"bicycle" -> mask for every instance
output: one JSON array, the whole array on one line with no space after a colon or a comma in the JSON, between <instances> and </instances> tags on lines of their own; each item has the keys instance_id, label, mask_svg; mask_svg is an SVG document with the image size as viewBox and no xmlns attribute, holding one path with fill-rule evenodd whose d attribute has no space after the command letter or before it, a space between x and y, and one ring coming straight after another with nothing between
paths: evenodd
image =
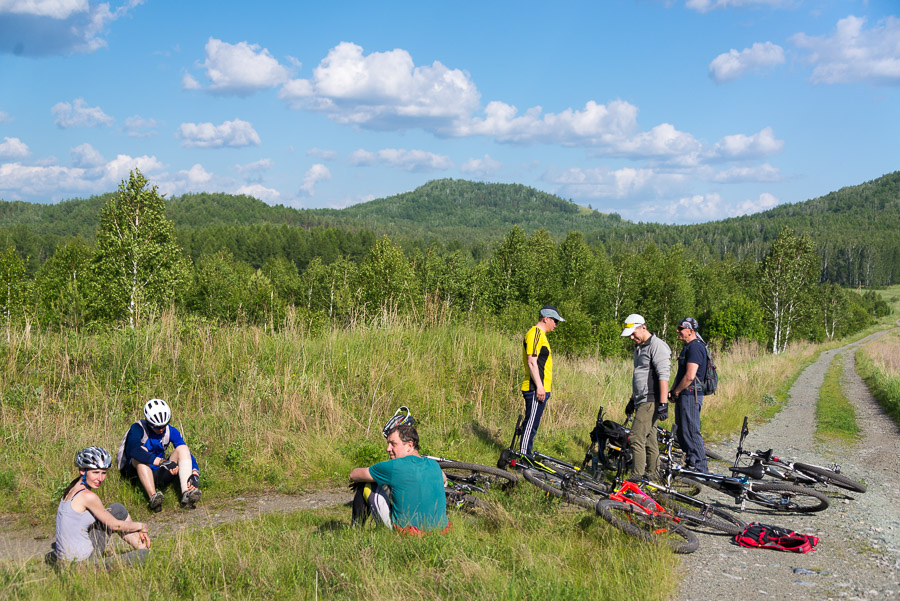
<instances>
[{"instance_id":1,"label":"bicycle","mask_svg":"<svg viewBox=\"0 0 900 601\"><path fill-rule=\"evenodd\" d=\"M435 460L439 464L447 479L445 490L448 506L453 506L459 509L486 508L487 504L476 495L487 493L491 489L507 490L517 484L519 480L519 475L494 467L458 461L442 457L425 455L425 457Z\"/></svg>"},{"instance_id":2,"label":"bicycle","mask_svg":"<svg viewBox=\"0 0 900 601\"><path fill-rule=\"evenodd\" d=\"M683 554L695 552L699 546L699 540L695 534L686 527L686 520L672 512L649 496L634 482L627 481L614 493L610 494L609 498L599 501L596 506L597 513L610 524L625 533L649 542L664 544L677 553Z\"/></svg>"},{"instance_id":3,"label":"bicycle","mask_svg":"<svg viewBox=\"0 0 900 601\"><path fill-rule=\"evenodd\" d=\"M609 485L592 477L577 466L560 459L538 452L527 455L515 450L523 434L522 421L523 416L519 414L510 446L501 452L497 467L502 469L510 467L520 470L525 479L540 489L567 502L589 509L595 509L597 502L607 497L610 490Z\"/></svg>"},{"instance_id":4,"label":"bicycle","mask_svg":"<svg viewBox=\"0 0 900 601\"><path fill-rule=\"evenodd\" d=\"M687 494L670 484L655 482L646 478L640 484L641 490L649 490L654 498L662 505L674 513L678 517L697 527L704 528L709 528L732 535L738 534L744 530L747 524L729 512L712 503L706 502L691 495ZM674 444L674 437L668 431L666 437L666 454L671 454L671 448Z\"/></svg>"},{"instance_id":5,"label":"bicycle","mask_svg":"<svg viewBox=\"0 0 900 601\"><path fill-rule=\"evenodd\" d=\"M696 484L710 487L734 498L736 504L740 505L740 510L745 511L747 501L777 511L796 512L819 512L829 507L829 499L821 492L805 487L779 483L750 481L748 475L728 476L689 470L676 463L670 453L664 467L666 484L671 486L674 479L684 479Z\"/></svg>"},{"instance_id":6,"label":"bicycle","mask_svg":"<svg viewBox=\"0 0 900 601\"><path fill-rule=\"evenodd\" d=\"M757 450L753 452L744 450L743 445L744 440L749 433L748 424L748 418L745 416L735 458L734 465L731 470L736 473L745 474L754 479L761 479L765 474L782 480L805 486L813 486L817 484L831 485L855 492L865 493L867 489L865 485L855 481L841 474L839 465L833 463L830 468L803 463L786 461L774 455L772 448L765 451ZM740 459L745 456L752 460L752 465L745 467L739 467Z\"/></svg>"}]
</instances>

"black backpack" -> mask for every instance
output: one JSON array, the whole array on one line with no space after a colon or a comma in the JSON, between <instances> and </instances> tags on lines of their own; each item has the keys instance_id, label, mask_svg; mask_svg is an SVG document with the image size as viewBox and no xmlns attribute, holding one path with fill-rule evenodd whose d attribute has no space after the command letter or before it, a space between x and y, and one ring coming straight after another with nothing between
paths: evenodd
<instances>
[{"instance_id":1,"label":"black backpack","mask_svg":"<svg viewBox=\"0 0 900 601\"><path fill-rule=\"evenodd\" d=\"M717 367L712 358L705 342L701 340L702 343L706 352L707 362L707 367L705 377L703 381L703 391L704 395L710 395L715 394L718 386L718 380Z\"/></svg>"}]
</instances>

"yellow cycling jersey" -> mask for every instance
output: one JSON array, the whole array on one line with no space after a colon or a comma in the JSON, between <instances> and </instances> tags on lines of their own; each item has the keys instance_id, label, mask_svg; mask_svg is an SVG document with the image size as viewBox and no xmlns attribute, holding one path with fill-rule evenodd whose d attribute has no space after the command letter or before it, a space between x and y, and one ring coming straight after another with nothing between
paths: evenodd
<instances>
[{"instance_id":1,"label":"yellow cycling jersey","mask_svg":"<svg viewBox=\"0 0 900 601\"><path fill-rule=\"evenodd\" d=\"M536 356L539 375L545 391L550 392L552 380L552 362L551 351L547 336L542 329L536 325L527 332L523 341L523 363L528 377L522 382L521 391L537 390L537 384L532 380L528 364L528 356Z\"/></svg>"}]
</instances>

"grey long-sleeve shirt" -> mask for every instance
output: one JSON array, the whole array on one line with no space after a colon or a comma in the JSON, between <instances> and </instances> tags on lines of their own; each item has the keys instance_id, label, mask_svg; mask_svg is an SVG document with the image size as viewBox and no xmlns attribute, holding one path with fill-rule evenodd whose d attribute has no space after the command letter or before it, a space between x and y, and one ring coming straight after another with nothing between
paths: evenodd
<instances>
[{"instance_id":1,"label":"grey long-sleeve shirt","mask_svg":"<svg viewBox=\"0 0 900 601\"><path fill-rule=\"evenodd\" d=\"M634 369L633 378L633 398L635 406L648 402L656 402L661 395L665 395L668 391L659 391L659 380L669 380L670 374L670 362L671 350L666 343L654 335L652 335L644 344L636 345L633 356Z\"/></svg>"}]
</instances>

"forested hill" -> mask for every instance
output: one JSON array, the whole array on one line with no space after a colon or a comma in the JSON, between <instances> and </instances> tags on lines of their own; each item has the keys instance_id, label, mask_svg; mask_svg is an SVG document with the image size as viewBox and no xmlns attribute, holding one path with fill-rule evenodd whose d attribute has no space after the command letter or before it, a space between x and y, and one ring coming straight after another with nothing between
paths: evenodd
<instances>
[{"instance_id":1,"label":"forested hill","mask_svg":"<svg viewBox=\"0 0 900 601\"><path fill-rule=\"evenodd\" d=\"M490 184L447 179L432 181L412 191L340 209L296 209L279 205L271 206L252 197L215 193L188 194L168 199L167 213L179 230L229 226L281 225L312 227L368 228L379 234L429 240L495 241L516 225L528 231L544 228L560 238L573 229L586 232L626 223L617 215L607 215L526 186L513 184ZM84 199L71 200L52 205L17 202L0 202L0 227L24 226L33 234L92 238L98 224L99 212L110 194Z\"/></svg>"},{"instance_id":2,"label":"forested hill","mask_svg":"<svg viewBox=\"0 0 900 601\"><path fill-rule=\"evenodd\" d=\"M652 242L665 247L680 242L688 249L688 254L703 261L732 255L740 259L748 256L758 260L762 259L782 228L787 226L799 233L808 234L816 244L821 261L822 279L850 286L886 285L900 280L900 170L859 185L847 187L818 198L793 204L784 204L764 212L720 221L686 226L651 224L626 224L614 231L597 230L588 234L587 239L594 244L603 243L610 253Z\"/></svg>"},{"instance_id":3,"label":"forested hill","mask_svg":"<svg viewBox=\"0 0 900 601\"><path fill-rule=\"evenodd\" d=\"M377 235L386 234L405 243L424 244L434 241L469 249L477 256L517 225L529 232L543 228L559 240L570 230L583 231L589 244L604 245L607 253L634 251L651 242L662 246L683 243L689 256L705 261L727 257L762 259L784 225L811 236L817 245L824 279L847 285L881 285L900 281L900 171L863 184L848 187L808 201L778 207L762 213L715 222L686 226L630 223L613 214L604 214L522 185L481 183L448 179L432 181L412 191L356 205L341 210L321 209L304 210L266 204L254 198L217 193L189 194L169 199L166 208L178 231L179 242L192 257L224 248L256 266L272 254L288 257L301 267L320 250L324 259L341 254L354 256L364 252ZM91 241L99 222L99 212L109 194L51 205L0 201L0 247L14 245L22 257L29 257L28 271L34 271L61 241L76 235ZM301 235L297 228L314 229L310 236Z\"/></svg>"},{"instance_id":4,"label":"forested hill","mask_svg":"<svg viewBox=\"0 0 900 601\"><path fill-rule=\"evenodd\" d=\"M413 191L352 206L335 213L343 223L363 225L380 233L399 234L416 238L469 241L478 240L493 240L503 236L517 224L528 232L544 227L552 236L561 237L573 230L587 232L627 224L616 214L604 214L523 185L478 183L462 180L443 179L429 182Z\"/></svg>"}]
</instances>

